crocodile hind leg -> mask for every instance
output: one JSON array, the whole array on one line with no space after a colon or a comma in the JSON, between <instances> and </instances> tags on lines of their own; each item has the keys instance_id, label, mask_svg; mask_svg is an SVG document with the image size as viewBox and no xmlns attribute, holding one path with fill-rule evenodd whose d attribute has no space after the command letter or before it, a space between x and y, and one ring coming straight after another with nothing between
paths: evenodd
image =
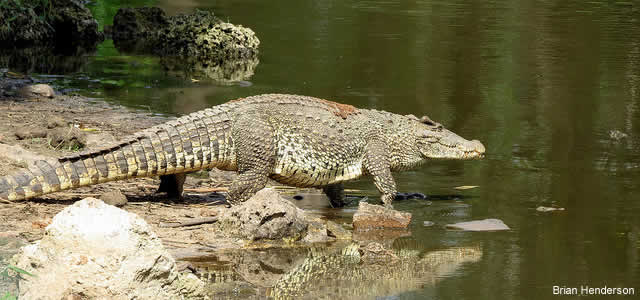
<instances>
[{"instance_id":1,"label":"crocodile hind leg","mask_svg":"<svg viewBox=\"0 0 640 300\"><path fill-rule=\"evenodd\" d=\"M186 173L176 173L178 174L162 175L160 177L161 182L157 191L157 193L165 192L169 198L176 198L181 200L183 196L183 186L186 179Z\"/></svg>"},{"instance_id":2,"label":"crocodile hind leg","mask_svg":"<svg viewBox=\"0 0 640 300\"><path fill-rule=\"evenodd\" d=\"M342 183L335 183L337 184L333 184L327 185L323 187L323 191L327 196L333 208L334 207L342 207L346 205L345 198L344 187Z\"/></svg>"},{"instance_id":3,"label":"crocodile hind leg","mask_svg":"<svg viewBox=\"0 0 640 300\"><path fill-rule=\"evenodd\" d=\"M232 131L232 137L235 145L236 153L236 158L239 176L232 184L227 195L227 201L232 205L237 205L247 200L266 185L269 175L271 174L275 164L275 149L274 130L267 122L254 115L246 114L235 121Z\"/></svg>"}]
</instances>

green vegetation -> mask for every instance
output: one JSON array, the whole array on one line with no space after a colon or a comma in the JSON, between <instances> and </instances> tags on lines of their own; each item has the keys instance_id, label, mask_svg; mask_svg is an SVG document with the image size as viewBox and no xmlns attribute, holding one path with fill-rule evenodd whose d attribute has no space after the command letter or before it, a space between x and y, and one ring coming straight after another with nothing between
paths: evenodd
<instances>
[{"instance_id":1,"label":"green vegetation","mask_svg":"<svg viewBox=\"0 0 640 300\"><path fill-rule=\"evenodd\" d=\"M35 277L35 275L27 271L12 265L9 265L3 269L0 273L0 280L7 280L16 281L22 278L22 275L25 275ZM5 294L0 294L0 300L14 300L19 299L9 292L3 293ZM10 274L10 271L14 272L16 274Z\"/></svg>"},{"instance_id":2,"label":"green vegetation","mask_svg":"<svg viewBox=\"0 0 640 300\"><path fill-rule=\"evenodd\" d=\"M17 297L8 292L4 294L5 295L0 296L0 300L17 300Z\"/></svg>"},{"instance_id":3,"label":"green vegetation","mask_svg":"<svg viewBox=\"0 0 640 300\"><path fill-rule=\"evenodd\" d=\"M40 40L45 39L53 35L54 30L50 23L51 19L51 13L52 3L48 0L0 0L0 30L0 40L4 40L17 43L29 40Z\"/></svg>"},{"instance_id":4,"label":"green vegetation","mask_svg":"<svg viewBox=\"0 0 640 300\"><path fill-rule=\"evenodd\" d=\"M119 8L126 7L132 7L153 6L157 4L157 0L114 0L110 1L97 1L93 3L86 5L91 11L93 15L99 23L99 29L103 31L104 25L109 25L113 24L113 20L115 15Z\"/></svg>"}]
</instances>

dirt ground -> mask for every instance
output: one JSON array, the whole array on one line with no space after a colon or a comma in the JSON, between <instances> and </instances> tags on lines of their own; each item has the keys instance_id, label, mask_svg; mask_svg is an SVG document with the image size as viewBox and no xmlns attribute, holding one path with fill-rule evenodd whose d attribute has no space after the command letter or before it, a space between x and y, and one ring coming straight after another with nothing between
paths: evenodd
<instances>
[{"instance_id":1,"label":"dirt ground","mask_svg":"<svg viewBox=\"0 0 640 300\"><path fill-rule=\"evenodd\" d=\"M154 194L159 183L158 178L144 178L106 183L47 195L11 204L0 204L0 261L16 252L20 245L40 239L54 216L68 205L87 197L100 198L105 192L120 191L127 197L128 203L122 208L144 218L163 241L168 250L177 258L200 257L211 251L227 248L252 247L238 240L221 236L215 232L214 224L208 223L192 226L169 227L177 223L210 219L226 208L223 195L214 191L223 191L232 181L236 173L214 170L199 172L187 178L184 201L177 202L161 194ZM21 158L22 154L10 154L6 149L17 146L36 156L57 157L77 151L89 149L163 122L168 119L101 102L88 103L88 99L82 97L58 95L53 98L31 97L3 97L0 92L0 176L10 174L27 165Z\"/></svg>"}]
</instances>

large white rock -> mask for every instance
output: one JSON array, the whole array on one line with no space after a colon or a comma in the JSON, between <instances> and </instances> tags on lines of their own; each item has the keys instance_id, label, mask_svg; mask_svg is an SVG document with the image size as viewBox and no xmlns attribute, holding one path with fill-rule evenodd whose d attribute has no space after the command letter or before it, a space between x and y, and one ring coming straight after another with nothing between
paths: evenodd
<instances>
[{"instance_id":1,"label":"large white rock","mask_svg":"<svg viewBox=\"0 0 640 300\"><path fill-rule=\"evenodd\" d=\"M17 266L36 275L36 277L28 277L20 283L20 299L66 299L72 295L77 295L89 299L206 299L204 292L204 283L192 274L181 274L177 271L175 261L164 248L160 240L143 219L134 214L106 204L100 200L93 198L86 198L66 208L54 217L42 240L23 248L13 259Z\"/></svg>"}]
</instances>

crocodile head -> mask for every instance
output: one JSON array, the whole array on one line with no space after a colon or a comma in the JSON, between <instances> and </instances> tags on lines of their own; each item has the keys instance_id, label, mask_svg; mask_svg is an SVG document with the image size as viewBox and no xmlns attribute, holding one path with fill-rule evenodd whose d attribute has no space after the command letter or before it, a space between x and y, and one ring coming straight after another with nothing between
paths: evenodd
<instances>
[{"instance_id":1,"label":"crocodile head","mask_svg":"<svg viewBox=\"0 0 640 300\"><path fill-rule=\"evenodd\" d=\"M426 116L419 119L409 115L421 123L418 127L418 131L417 142L419 150L424 159L479 159L484 157L485 148L481 142L477 140L467 140L448 130L438 123L433 121Z\"/></svg>"}]
</instances>

